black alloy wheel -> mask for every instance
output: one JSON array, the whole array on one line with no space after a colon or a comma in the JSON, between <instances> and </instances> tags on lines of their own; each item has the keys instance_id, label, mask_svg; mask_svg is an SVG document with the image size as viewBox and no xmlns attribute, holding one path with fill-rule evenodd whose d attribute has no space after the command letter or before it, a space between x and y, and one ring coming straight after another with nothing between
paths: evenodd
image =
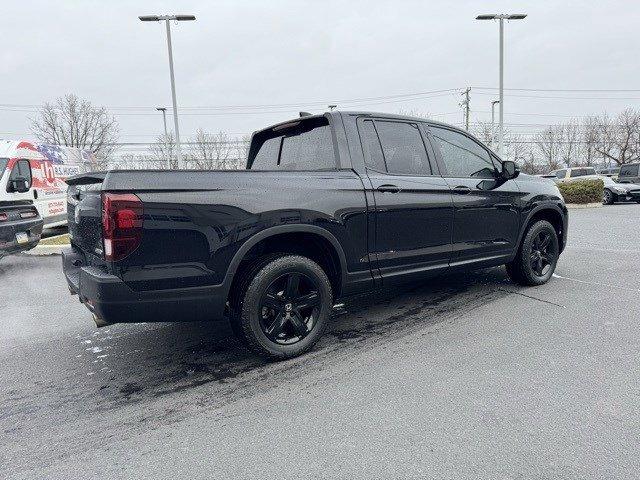
<instances>
[{"instance_id":1,"label":"black alloy wheel","mask_svg":"<svg viewBox=\"0 0 640 480\"><path fill-rule=\"evenodd\" d=\"M547 220L539 220L529 227L512 262L506 264L507 275L515 282L524 286L530 286L541 285L549 281L555 270L560 254L560 245L557 231Z\"/></svg>"},{"instance_id":2,"label":"black alloy wheel","mask_svg":"<svg viewBox=\"0 0 640 480\"><path fill-rule=\"evenodd\" d=\"M556 261L557 254L554 250L554 245L552 241L552 233L546 230L542 230L535 237L532 244L530 254L530 262L531 268L534 274L539 277L545 277Z\"/></svg>"},{"instance_id":3,"label":"black alloy wheel","mask_svg":"<svg viewBox=\"0 0 640 480\"><path fill-rule=\"evenodd\" d=\"M258 258L244 269L230 299L231 325L235 334L252 350L268 359L279 360L295 357L311 349L322 336L328 324L333 305L333 295L331 282L322 267L308 257L293 254L275 253Z\"/></svg>"},{"instance_id":4,"label":"black alloy wheel","mask_svg":"<svg viewBox=\"0 0 640 480\"><path fill-rule=\"evenodd\" d=\"M262 331L274 343L285 345L296 343L306 337L314 327L319 312L320 302L319 287L313 279L300 272L289 272L277 278L267 288L258 307Z\"/></svg>"},{"instance_id":5,"label":"black alloy wheel","mask_svg":"<svg viewBox=\"0 0 640 480\"><path fill-rule=\"evenodd\" d=\"M602 203L605 205L610 205L614 203L613 195L611 191L610 190L605 188L603 191L603 196Z\"/></svg>"}]
</instances>

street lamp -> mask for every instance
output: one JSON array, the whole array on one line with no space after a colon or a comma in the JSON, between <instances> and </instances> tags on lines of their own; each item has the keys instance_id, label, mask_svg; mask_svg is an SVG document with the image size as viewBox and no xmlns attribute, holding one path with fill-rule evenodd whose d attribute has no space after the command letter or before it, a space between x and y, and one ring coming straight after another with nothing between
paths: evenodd
<instances>
[{"instance_id":1,"label":"street lamp","mask_svg":"<svg viewBox=\"0 0 640 480\"><path fill-rule=\"evenodd\" d=\"M167 169L171 169L171 165L169 151L169 144L167 128L166 119L166 107L157 107L156 109L157 111L161 111L163 116L164 131L165 145L165 150L167 157Z\"/></svg>"},{"instance_id":2,"label":"street lamp","mask_svg":"<svg viewBox=\"0 0 640 480\"><path fill-rule=\"evenodd\" d=\"M195 15L148 15L146 16L139 16L139 19L144 22L154 22L165 21L166 27L170 74L173 106L174 126L176 138L176 152L178 168L180 168L182 161L179 133L178 118L175 84L173 60L171 39L170 22L171 20L180 21L191 21L195 20Z\"/></svg>"},{"instance_id":3,"label":"street lamp","mask_svg":"<svg viewBox=\"0 0 640 480\"><path fill-rule=\"evenodd\" d=\"M502 155L504 150L503 125L504 125L503 118L504 108L503 93L504 47L504 20L519 20L523 19L528 15L524 14L484 14L476 16L476 20L499 20L499 101L499 131L498 154Z\"/></svg>"}]
</instances>

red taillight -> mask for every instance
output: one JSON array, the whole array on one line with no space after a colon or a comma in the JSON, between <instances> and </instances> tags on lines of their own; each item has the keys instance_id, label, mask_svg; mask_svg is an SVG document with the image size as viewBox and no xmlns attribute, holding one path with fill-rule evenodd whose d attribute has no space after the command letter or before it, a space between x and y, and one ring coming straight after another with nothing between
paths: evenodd
<instances>
[{"instance_id":1,"label":"red taillight","mask_svg":"<svg viewBox=\"0 0 640 480\"><path fill-rule=\"evenodd\" d=\"M143 213L143 205L140 199L133 194L102 193L102 229L105 260L115 262L123 259L134 251L140 244L142 237Z\"/></svg>"},{"instance_id":2,"label":"red taillight","mask_svg":"<svg viewBox=\"0 0 640 480\"><path fill-rule=\"evenodd\" d=\"M8 219L8 215L5 213L0 213L0 221L6 221Z\"/></svg>"}]
</instances>

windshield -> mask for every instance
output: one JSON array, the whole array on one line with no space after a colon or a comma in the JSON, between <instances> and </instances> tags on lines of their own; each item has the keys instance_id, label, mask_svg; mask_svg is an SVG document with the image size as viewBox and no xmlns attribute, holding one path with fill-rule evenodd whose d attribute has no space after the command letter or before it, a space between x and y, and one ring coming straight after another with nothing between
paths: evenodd
<instances>
[{"instance_id":1,"label":"windshield","mask_svg":"<svg viewBox=\"0 0 640 480\"><path fill-rule=\"evenodd\" d=\"M0 158L0 177L1 177L5 170L8 163L8 159L6 158Z\"/></svg>"}]
</instances>

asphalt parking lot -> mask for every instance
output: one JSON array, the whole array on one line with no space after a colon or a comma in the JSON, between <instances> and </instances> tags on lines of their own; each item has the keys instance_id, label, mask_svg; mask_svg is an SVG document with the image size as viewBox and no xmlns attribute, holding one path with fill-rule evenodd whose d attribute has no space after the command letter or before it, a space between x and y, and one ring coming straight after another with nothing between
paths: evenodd
<instances>
[{"instance_id":1,"label":"asphalt parking lot","mask_svg":"<svg viewBox=\"0 0 640 480\"><path fill-rule=\"evenodd\" d=\"M640 206L634 204L570 211L569 244L551 281L545 286L525 289L511 284L502 268L442 279L423 285L354 299L335 317L328 334L310 354L287 362L268 364L239 347L224 324L156 324L118 325L96 330L87 310L68 294L58 257L15 256L0 260L0 478L20 478L636 478L640 471L640 283Z\"/></svg>"}]
</instances>

